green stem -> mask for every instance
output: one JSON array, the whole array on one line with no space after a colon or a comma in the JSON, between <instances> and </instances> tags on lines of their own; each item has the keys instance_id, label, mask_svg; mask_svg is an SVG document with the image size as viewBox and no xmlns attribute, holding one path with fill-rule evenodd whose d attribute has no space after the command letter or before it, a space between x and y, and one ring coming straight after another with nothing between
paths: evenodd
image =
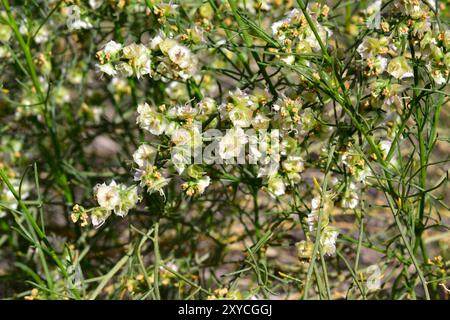
<instances>
[{"instance_id":1,"label":"green stem","mask_svg":"<svg viewBox=\"0 0 450 320\"><path fill-rule=\"evenodd\" d=\"M155 296L157 300L161 299L159 288L159 281L160 265L161 259L159 247L159 221L156 221L154 225L154 234L153 238L154 244L154 252L155 256L154 269L154 284Z\"/></svg>"},{"instance_id":2,"label":"green stem","mask_svg":"<svg viewBox=\"0 0 450 320\"><path fill-rule=\"evenodd\" d=\"M330 154L326 169L326 172L323 183L322 188L320 191L321 198L320 199L318 220L317 223L317 227L315 235L315 241L311 258L311 261L307 273L304 289L303 298L305 301L308 297L308 293L311 281L312 273L315 265L317 254L319 253L321 230L322 220L323 216L322 203L323 198L326 193L329 170L331 165L332 155L334 154L335 146L333 145L330 150Z\"/></svg>"},{"instance_id":3,"label":"green stem","mask_svg":"<svg viewBox=\"0 0 450 320\"><path fill-rule=\"evenodd\" d=\"M19 194L12 185L8 177L2 168L0 168L0 177L5 183L7 187L13 195L17 202L19 207L25 215L26 220L30 227L30 231L33 238L34 245L38 247L39 251L41 250L46 253L51 257L58 267L63 274L66 280L70 281L69 275L66 270L63 264L56 254L54 249L30 212L27 207L21 199ZM74 294L77 298L81 298L77 290L73 289ZM45 247L41 245L40 240L45 244Z\"/></svg>"},{"instance_id":4,"label":"green stem","mask_svg":"<svg viewBox=\"0 0 450 320\"><path fill-rule=\"evenodd\" d=\"M44 122L49 131L52 144L55 149L55 157L57 165L57 178L63 189L69 205L73 203L73 197L68 182L67 178L61 166L61 152L60 147L52 120L51 119L51 115L47 108L47 99L44 95L41 85L37 76L36 68L31 53L30 48L23 38L20 32L15 19L11 12L10 5L8 0L2 0L2 3L6 11L8 19L8 24L14 33L24 54L28 69L28 72L31 78L34 87L40 100L44 107L43 110Z\"/></svg>"},{"instance_id":5,"label":"green stem","mask_svg":"<svg viewBox=\"0 0 450 320\"><path fill-rule=\"evenodd\" d=\"M234 16L237 21L242 33L242 37L244 41L247 48L252 48L252 40L247 31L247 26L243 21L237 9L236 0L228 0ZM271 93L276 98L278 94L262 62L257 52L251 49L251 53L256 62L258 66L259 70L268 86Z\"/></svg>"}]
</instances>

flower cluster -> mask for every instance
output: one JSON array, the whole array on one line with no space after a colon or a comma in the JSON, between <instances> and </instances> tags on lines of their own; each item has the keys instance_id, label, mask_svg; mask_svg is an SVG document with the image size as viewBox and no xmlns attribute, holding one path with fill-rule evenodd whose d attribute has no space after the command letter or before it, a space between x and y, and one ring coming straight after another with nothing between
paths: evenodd
<instances>
[{"instance_id":1,"label":"flower cluster","mask_svg":"<svg viewBox=\"0 0 450 320\"><path fill-rule=\"evenodd\" d=\"M151 75L151 50L142 44L131 43L130 45L124 46L114 41L110 41L104 46L103 50L97 52L97 57L101 63L97 65L99 70L111 76L128 77L135 75L138 79L139 78L145 75Z\"/></svg>"},{"instance_id":2,"label":"flower cluster","mask_svg":"<svg viewBox=\"0 0 450 320\"><path fill-rule=\"evenodd\" d=\"M0 245L20 254L10 270L29 262L38 269L26 277L45 276L38 289L27 293L26 299L62 296L98 298L97 294L117 298L194 298L227 299L290 294L298 285L305 298L335 296L343 289L336 279L351 279L347 265L356 266L355 273L365 277L373 255L363 256L371 249L384 255L375 265L395 279L391 296L426 295L428 284L432 295L443 294L431 285L446 279L444 262L427 254L448 248L440 245L448 199L446 180L450 62L449 8L444 2L419 0L328 1L232 0L227 1L131 0L102 1L34 0L26 6L3 0L0 9L0 175ZM82 273L92 278L104 274L128 245L129 254L115 266L128 270L112 274L104 291L91 282L82 283ZM362 277L358 286L348 285L347 297L366 298L382 287ZM104 228L106 232L68 227L67 220L85 227ZM94 250L113 252L110 260L96 254ZM413 262L416 272L410 273L401 270ZM129 222L109 228L114 219ZM49 239L42 251L38 239ZM64 241L59 233L66 226Z\"/></svg>"},{"instance_id":3,"label":"flower cluster","mask_svg":"<svg viewBox=\"0 0 450 320\"><path fill-rule=\"evenodd\" d=\"M72 211L71 218L74 223L80 220L82 226L86 226L89 216L93 226L97 228L103 225L106 220L111 214L113 211L116 216L124 217L128 214L129 210L134 208L138 202L139 198L137 190L137 186L128 187L122 184L117 184L113 179L108 185L105 183L96 185L94 189L94 196L99 206L87 210L79 205L75 205Z\"/></svg>"},{"instance_id":4,"label":"flower cluster","mask_svg":"<svg viewBox=\"0 0 450 320\"><path fill-rule=\"evenodd\" d=\"M320 22L325 22L328 16L330 8L326 5L320 5L316 3L308 6L308 12L319 36L320 40L316 36L305 16L300 9L292 9L285 18L275 22L271 25L272 33L273 37L281 44L282 50L279 54L283 54L281 60L285 63L289 65L295 64L296 61L305 61L301 56L321 51L321 46L320 41L326 43L328 38L332 35L332 32Z\"/></svg>"},{"instance_id":5,"label":"flower cluster","mask_svg":"<svg viewBox=\"0 0 450 320\"><path fill-rule=\"evenodd\" d=\"M197 61L195 56L187 47L180 44L177 40L167 37L162 33L151 40L148 46L141 44L132 43L125 46L112 40L107 43L102 50L97 52L97 57L99 61L98 67L100 71L112 76L123 77L127 77L136 76L138 79L145 75L167 81L171 79L176 79L186 80L195 75L197 66Z\"/></svg>"}]
</instances>

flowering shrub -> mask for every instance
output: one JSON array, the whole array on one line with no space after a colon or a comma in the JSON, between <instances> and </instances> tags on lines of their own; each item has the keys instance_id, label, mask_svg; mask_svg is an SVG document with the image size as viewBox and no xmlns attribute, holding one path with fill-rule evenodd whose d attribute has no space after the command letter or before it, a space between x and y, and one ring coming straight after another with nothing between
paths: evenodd
<instances>
[{"instance_id":1,"label":"flowering shrub","mask_svg":"<svg viewBox=\"0 0 450 320\"><path fill-rule=\"evenodd\" d=\"M13 3L3 0L0 15L0 62L2 66L0 109L2 124L0 140L0 256L8 262L0 270L13 278L5 283L4 297L32 299L118 299L236 299L271 298L296 299L435 299L448 297L449 218L448 161L450 49L449 8L437 1L403 0L346 2L340 1L217 0L201 1L76 0Z\"/></svg>"}]
</instances>

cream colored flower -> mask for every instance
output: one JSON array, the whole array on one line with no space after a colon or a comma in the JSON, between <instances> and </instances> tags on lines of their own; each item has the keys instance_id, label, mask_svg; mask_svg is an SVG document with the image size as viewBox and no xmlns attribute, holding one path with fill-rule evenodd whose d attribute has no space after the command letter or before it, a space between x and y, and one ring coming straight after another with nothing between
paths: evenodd
<instances>
[{"instance_id":1,"label":"cream colored flower","mask_svg":"<svg viewBox=\"0 0 450 320\"><path fill-rule=\"evenodd\" d=\"M204 176L203 178L199 179L197 185L199 195L200 194L204 193L205 189L210 185L210 180L211 180L209 176Z\"/></svg>"},{"instance_id":2,"label":"cream colored flower","mask_svg":"<svg viewBox=\"0 0 450 320\"><path fill-rule=\"evenodd\" d=\"M111 56L116 54L122 49L122 45L121 44L111 40L105 45L103 49L103 53L106 55L110 55Z\"/></svg>"},{"instance_id":3,"label":"cream colored flower","mask_svg":"<svg viewBox=\"0 0 450 320\"><path fill-rule=\"evenodd\" d=\"M8 42L12 34L12 32L11 28L7 27L4 26L6 25L0 24L0 42Z\"/></svg>"},{"instance_id":4,"label":"cream colored flower","mask_svg":"<svg viewBox=\"0 0 450 320\"><path fill-rule=\"evenodd\" d=\"M339 233L336 229L327 226L322 231L320 239L320 243L322 247L323 253L330 256L334 255L336 250L336 241L339 234Z\"/></svg>"},{"instance_id":5,"label":"cream colored flower","mask_svg":"<svg viewBox=\"0 0 450 320\"><path fill-rule=\"evenodd\" d=\"M306 216L306 223L308 224L308 228L310 232L315 231L318 226L318 222L319 218L320 210L322 210L321 228L325 226L329 223L329 217L334 206L333 202L329 194L325 194L323 197L319 196L314 197L311 202L311 209L310 213Z\"/></svg>"},{"instance_id":6,"label":"cream colored flower","mask_svg":"<svg viewBox=\"0 0 450 320\"><path fill-rule=\"evenodd\" d=\"M295 56L293 55L288 55L280 59L285 63L285 64L290 65L294 64L295 60Z\"/></svg>"},{"instance_id":7,"label":"cream colored flower","mask_svg":"<svg viewBox=\"0 0 450 320\"><path fill-rule=\"evenodd\" d=\"M111 63L108 63L104 64L98 64L96 65L98 69L102 72L107 74L111 76L116 76L117 74L117 72L114 67Z\"/></svg>"},{"instance_id":8,"label":"cream colored flower","mask_svg":"<svg viewBox=\"0 0 450 320\"><path fill-rule=\"evenodd\" d=\"M201 101L199 102L197 106L199 109L201 114L207 115L211 114L217 110L217 105L214 99L207 97L206 97Z\"/></svg>"},{"instance_id":9,"label":"cream colored flower","mask_svg":"<svg viewBox=\"0 0 450 320\"><path fill-rule=\"evenodd\" d=\"M352 182L353 183L350 183L342 198L341 203L342 207L346 209L356 209L359 203L359 197L357 193L357 189L356 185Z\"/></svg>"},{"instance_id":10,"label":"cream colored flower","mask_svg":"<svg viewBox=\"0 0 450 320\"><path fill-rule=\"evenodd\" d=\"M168 124L167 120L163 114L156 111L152 108L146 103L138 105L137 111L139 115L137 118L137 122L140 126L142 128L146 130L155 135L162 135L167 128Z\"/></svg>"},{"instance_id":11,"label":"cream colored flower","mask_svg":"<svg viewBox=\"0 0 450 320\"><path fill-rule=\"evenodd\" d=\"M90 217L92 224L95 228L98 228L103 225L107 218L111 215L111 211L107 210L103 208L99 207L100 208L94 208L91 213Z\"/></svg>"},{"instance_id":12,"label":"cream colored flower","mask_svg":"<svg viewBox=\"0 0 450 320\"><path fill-rule=\"evenodd\" d=\"M112 210L120 204L120 199L119 190L117 185L114 180L108 185L104 184L98 184L94 189L94 195L97 200L98 204L105 210Z\"/></svg>"},{"instance_id":13,"label":"cream colored flower","mask_svg":"<svg viewBox=\"0 0 450 320\"><path fill-rule=\"evenodd\" d=\"M398 79L402 79L406 78L413 77L413 70L411 66L408 63L407 59L403 56L399 56L391 60L388 65L387 70L389 74Z\"/></svg>"},{"instance_id":14,"label":"cream colored flower","mask_svg":"<svg viewBox=\"0 0 450 320\"><path fill-rule=\"evenodd\" d=\"M226 160L234 158L239 156L245 145L248 141L248 138L244 132L240 127L236 127L238 128L229 129L224 137L220 140L219 145L219 154L222 159Z\"/></svg>"},{"instance_id":15,"label":"cream colored flower","mask_svg":"<svg viewBox=\"0 0 450 320\"><path fill-rule=\"evenodd\" d=\"M304 169L304 163L303 159L299 156L288 156L288 157L284 162L283 160L282 167L283 169L287 174L290 180L294 183L299 183L301 179L300 174Z\"/></svg>"},{"instance_id":16,"label":"cream colored flower","mask_svg":"<svg viewBox=\"0 0 450 320\"><path fill-rule=\"evenodd\" d=\"M249 106L243 105L237 105L236 107L232 108L229 112L229 117L235 127L239 127L244 128L248 127L252 124L253 111Z\"/></svg>"},{"instance_id":17,"label":"cream colored flower","mask_svg":"<svg viewBox=\"0 0 450 320\"><path fill-rule=\"evenodd\" d=\"M123 56L130 61L127 62L132 68L134 72L138 79L142 76L147 74L151 74L151 65L150 50L142 44L137 44L133 43L123 48Z\"/></svg>"},{"instance_id":18,"label":"cream colored flower","mask_svg":"<svg viewBox=\"0 0 450 320\"><path fill-rule=\"evenodd\" d=\"M140 167L144 166L146 163L153 164L156 156L157 151L156 148L146 144L143 144L134 152L133 157L134 162Z\"/></svg>"},{"instance_id":19,"label":"cream colored flower","mask_svg":"<svg viewBox=\"0 0 450 320\"><path fill-rule=\"evenodd\" d=\"M128 187L124 185L120 184L119 187L120 198L120 202L118 206L116 207L114 211L117 216L123 217L127 215L130 209L133 209L136 205L139 200L138 191L136 186Z\"/></svg>"},{"instance_id":20,"label":"cream colored flower","mask_svg":"<svg viewBox=\"0 0 450 320\"><path fill-rule=\"evenodd\" d=\"M132 76L134 71L133 70L132 66L125 62L118 62L114 67L117 72L117 76L122 77L130 77Z\"/></svg>"},{"instance_id":21,"label":"cream colored flower","mask_svg":"<svg viewBox=\"0 0 450 320\"><path fill-rule=\"evenodd\" d=\"M277 175L273 175L275 176L271 176L268 181L268 189L272 195L279 196L284 195L286 187L284 182L281 176Z\"/></svg>"},{"instance_id":22,"label":"cream colored flower","mask_svg":"<svg viewBox=\"0 0 450 320\"><path fill-rule=\"evenodd\" d=\"M262 113L257 113L255 117L252 120L252 127L257 130L264 130L268 129L270 122L270 118L268 117Z\"/></svg>"},{"instance_id":23,"label":"cream colored flower","mask_svg":"<svg viewBox=\"0 0 450 320\"><path fill-rule=\"evenodd\" d=\"M163 188L168 184L169 180L166 178L159 172L157 167L147 163L144 167L137 169L134 178L135 181L140 181L140 187L146 187L149 194L150 193L159 192L163 197L164 193Z\"/></svg>"},{"instance_id":24,"label":"cream colored flower","mask_svg":"<svg viewBox=\"0 0 450 320\"><path fill-rule=\"evenodd\" d=\"M365 37L361 44L358 46L357 50L360 55L364 59L370 58L376 55L382 54L386 54L388 52L389 40L387 37Z\"/></svg>"},{"instance_id":25,"label":"cream colored flower","mask_svg":"<svg viewBox=\"0 0 450 320\"><path fill-rule=\"evenodd\" d=\"M168 55L172 62L176 64L181 68L184 69L188 68L191 62L192 56L192 55L189 49L181 45L177 44L168 50Z\"/></svg>"},{"instance_id":26,"label":"cream colored flower","mask_svg":"<svg viewBox=\"0 0 450 320\"><path fill-rule=\"evenodd\" d=\"M171 160L174 166L178 173L178 174L182 174L188 164L191 164L191 154L192 154L190 146L189 146L185 144L181 144L176 146L171 150Z\"/></svg>"}]
</instances>

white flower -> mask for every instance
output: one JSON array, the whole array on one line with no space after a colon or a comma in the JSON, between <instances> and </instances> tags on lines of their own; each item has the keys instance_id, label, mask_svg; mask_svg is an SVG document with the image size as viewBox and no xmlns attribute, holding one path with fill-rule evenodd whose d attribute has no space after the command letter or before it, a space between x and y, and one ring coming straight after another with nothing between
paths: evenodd
<instances>
[{"instance_id":1,"label":"white flower","mask_svg":"<svg viewBox=\"0 0 450 320\"><path fill-rule=\"evenodd\" d=\"M330 256L334 255L336 250L336 241L339 234L334 228L326 226L322 231L320 239L320 243L322 247L323 253Z\"/></svg>"},{"instance_id":2,"label":"white flower","mask_svg":"<svg viewBox=\"0 0 450 320\"><path fill-rule=\"evenodd\" d=\"M209 115L210 114L217 110L217 106L215 100L211 98L207 97L204 98L204 99L197 104L198 109L199 109L201 114Z\"/></svg>"},{"instance_id":3,"label":"white flower","mask_svg":"<svg viewBox=\"0 0 450 320\"><path fill-rule=\"evenodd\" d=\"M412 67L408 64L407 60L404 56L400 56L391 60L388 65L387 70L389 74L398 79L402 79L412 77L414 76Z\"/></svg>"},{"instance_id":4,"label":"white flower","mask_svg":"<svg viewBox=\"0 0 450 320\"><path fill-rule=\"evenodd\" d=\"M283 168L286 172L296 172L298 173L303 171L304 169L304 163L302 157L298 156L291 156L291 155L284 161L282 166Z\"/></svg>"},{"instance_id":5,"label":"white flower","mask_svg":"<svg viewBox=\"0 0 450 320\"><path fill-rule=\"evenodd\" d=\"M262 166L259 168L257 177L259 178L262 177L266 176L267 177L271 177L275 175L278 171L279 167L279 163L271 159L270 163L268 165Z\"/></svg>"},{"instance_id":6,"label":"white flower","mask_svg":"<svg viewBox=\"0 0 450 320\"><path fill-rule=\"evenodd\" d=\"M140 167L144 166L144 164L148 163L153 164L153 163L155 159L157 150L153 147L149 145L145 144L143 144L134 152L133 157L134 162Z\"/></svg>"},{"instance_id":7,"label":"white flower","mask_svg":"<svg viewBox=\"0 0 450 320\"><path fill-rule=\"evenodd\" d=\"M293 183L299 183L301 179L300 174L304 169L304 163L303 159L299 156L288 156L288 157L284 162L283 160L282 166L283 170L287 173L288 177L292 180Z\"/></svg>"},{"instance_id":8,"label":"white flower","mask_svg":"<svg viewBox=\"0 0 450 320\"><path fill-rule=\"evenodd\" d=\"M229 117L232 122L234 126L238 127L245 128L250 126L252 121L253 111L251 108L245 105L238 105L229 111Z\"/></svg>"},{"instance_id":9,"label":"white flower","mask_svg":"<svg viewBox=\"0 0 450 320\"><path fill-rule=\"evenodd\" d=\"M355 175L355 180L363 184L364 186L366 183L366 179L371 173L370 167L369 166L365 166L363 169L357 170L356 174Z\"/></svg>"},{"instance_id":10,"label":"white flower","mask_svg":"<svg viewBox=\"0 0 450 320\"><path fill-rule=\"evenodd\" d=\"M171 159L174 166L178 173L178 174L182 174L184 171L186 167L186 165L191 164L191 151L189 146L187 145L182 144L178 146L173 147L171 151Z\"/></svg>"},{"instance_id":11,"label":"white flower","mask_svg":"<svg viewBox=\"0 0 450 320\"><path fill-rule=\"evenodd\" d=\"M80 8L76 5L72 5L68 7L67 8L67 26L69 30L74 31L72 30L89 29L93 27L93 25L89 22L81 19L80 16Z\"/></svg>"},{"instance_id":12,"label":"white flower","mask_svg":"<svg viewBox=\"0 0 450 320\"><path fill-rule=\"evenodd\" d=\"M375 263L374 265L370 265L367 269L366 272L368 275L366 285L368 291L376 291L380 289L381 287L381 280L383 276L380 269Z\"/></svg>"},{"instance_id":13,"label":"white flower","mask_svg":"<svg viewBox=\"0 0 450 320\"><path fill-rule=\"evenodd\" d=\"M2 188L2 182L0 179L0 201L12 209L17 209L18 205L17 201L13 194L5 184L3 184L3 191ZM20 190L18 189L21 188L21 195L22 199L26 199L29 195L29 191L31 187L27 181L23 181L22 183L20 179L11 179L11 183L16 190ZM0 218L6 217L7 210L0 206Z\"/></svg>"},{"instance_id":14,"label":"white flower","mask_svg":"<svg viewBox=\"0 0 450 320\"><path fill-rule=\"evenodd\" d=\"M258 113L252 120L252 125L254 129L259 130L264 130L268 128L270 123L270 118L261 113Z\"/></svg>"},{"instance_id":15,"label":"white flower","mask_svg":"<svg viewBox=\"0 0 450 320\"><path fill-rule=\"evenodd\" d=\"M119 206L120 202L120 198L118 186L114 180L107 186L105 183L97 185L94 189L94 195L100 207L106 210L113 210L117 206Z\"/></svg>"},{"instance_id":16,"label":"white flower","mask_svg":"<svg viewBox=\"0 0 450 320\"><path fill-rule=\"evenodd\" d=\"M91 214L90 218L91 218L92 225L96 228L98 228L103 225L107 218L111 215L111 211L110 210L106 210L102 208L95 208Z\"/></svg>"},{"instance_id":17,"label":"white flower","mask_svg":"<svg viewBox=\"0 0 450 320\"><path fill-rule=\"evenodd\" d=\"M104 46L103 52L106 54L113 55L117 53L122 49L122 45L121 44L111 40Z\"/></svg>"},{"instance_id":18,"label":"white flower","mask_svg":"<svg viewBox=\"0 0 450 320\"><path fill-rule=\"evenodd\" d=\"M76 20L71 24L69 24L69 30L76 30L85 29L89 29L93 27L92 24L86 21L80 20Z\"/></svg>"},{"instance_id":19,"label":"white flower","mask_svg":"<svg viewBox=\"0 0 450 320\"><path fill-rule=\"evenodd\" d=\"M308 43L311 48L315 51L321 50L320 49L320 44L316 36L312 30L312 29L308 28L308 29L304 31L304 41ZM323 42L327 41L325 40L332 35L331 31L323 27L319 24L316 21L315 23L318 33L319 37Z\"/></svg>"},{"instance_id":20,"label":"white flower","mask_svg":"<svg viewBox=\"0 0 450 320\"><path fill-rule=\"evenodd\" d=\"M357 51L361 56L364 59L370 58L377 54L383 54L387 53L389 44L389 39L386 37L365 37L361 44L358 46Z\"/></svg>"},{"instance_id":21,"label":"white flower","mask_svg":"<svg viewBox=\"0 0 450 320\"><path fill-rule=\"evenodd\" d=\"M115 70L117 71L117 75L121 77L129 77L133 75L133 69L128 63L124 62L120 62L115 65Z\"/></svg>"},{"instance_id":22,"label":"white flower","mask_svg":"<svg viewBox=\"0 0 450 320\"><path fill-rule=\"evenodd\" d=\"M129 188L122 184L117 184L114 180L108 185L104 184L98 185L94 188L94 194L101 209L94 213L92 217L94 226L101 225L113 209L115 214L122 217L126 216L129 210L135 207L135 206L138 201L137 187L135 186Z\"/></svg>"},{"instance_id":23,"label":"white flower","mask_svg":"<svg viewBox=\"0 0 450 320\"><path fill-rule=\"evenodd\" d=\"M189 145L191 140L191 135L189 131L184 128L176 128L171 134L171 141L176 145Z\"/></svg>"},{"instance_id":24,"label":"white flower","mask_svg":"<svg viewBox=\"0 0 450 320\"><path fill-rule=\"evenodd\" d=\"M178 105L169 109L167 116L170 118L188 119L192 119L196 116L198 112L197 108L193 107L189 104L186 104L182 105Z\"/></svg>"},{"instance_id":25,"label":"white flower","mask_svg":"<svg viewBox=\"0 0 450 320\"><path fill-rule=\"evenodd\" d=\"M150 194L155 192L159 192L161 196L164 196L163 188L169 183L169 179L163 177L156 167L152 165L147 163L144 167L137 169L134 178L135 181L140 181L140 186L143 187L145 186Z\"/></svg>"},{"instance_id":26,"label":"white flower","mask_svg":"<svg viewBox=\"0 0 450 320\"><path fill-rule=\"evenodd\" d=\"M172 62L176 64L181 68L184 69L188 68L191 62L191 55L192 55L189 49L181 45L176 45L174 46L168 50L168 55Z\"/></svg>"},{"instance_id":27,"label":"white flower","mask_svg":"<svg viewBox=\"0 0 450 320\"><path fill-rule=\"evenodd\" d=\"M205 176L200 179L199 178L197 185L199 195L200 193L201 195L210 184L210 178L209 176Z\"/></svg>"},{"instance_id":28,"label":"white flower","mask_svg":"<svg viewBox=\"0 0 450 320\"><path fill-rule=\"evenodd\" d=\"M47 25L43 25L35 36L34 39L35 42L41 44L39 43L44 43L48 41L50 35L50 31L48 26Z\"/></svg>"},{"instance_id":29,"label":"white flower","mask_svg":"<svg viewBox=\"0 0 450 320\"><path fill-rule=\"evenodd\" d=\"M111 76L113 76L117 75L117 72L114 67L111 63L107 63L102 65L100 64L96 64L97 67L100 71L105 73Z\"/></svg>"},{"instance_id":30,"label":"white flower","mask_svg":"<svg viewBox=\"0 0 450 320\"><path fill-rule=\"evenodd\" d=\"M355 184L351 182L348 188L348 189L345 193L342 198L341 204L343 208L348 209L354 209L358 206L359 202L359 197L357 193L357 189Z\"/></svg>"},{"instance_id":31,"label":"white flower","mask_svg":"<svg viewBox=\"0 0 450 320\"><path fill-rule=\"evenodd\" d=\"M380 0L375 0L373 3L368 6L365 12L368 17L367 16L366 26L369 28L375 28L379 29L380 28L381 18L381 9L382 1Z\"/></svg>"},{"instance_id":32,"label":"white flower","mask_svg":"<svg viewBox=\"0 0 450 320\"><path fill-rule=\"evenodd\" d=\"M285 40L286 37L284 33L280 30L283 26L285 24L289 22L286 20L282 20L276 22L271 25L272 33L272 34L276 39L281 41Z\"/></svg>"},{"instance_id":33,"label":"white flower","mask_svg":"<svg viewBox=\"0 0 450 320\"><path fill-rule=\"evenodd\" d=\"M322 214L321 225L322 227L328 224L330 215L334 205L332 200L329 194L325 194L322 199L318 196L314 197L311 202L311 212L307 215L306 220L307 225L308 223L308 228L311 233L316 230L318 222L320 210L322 209Z\"/></svg>"},{"instance_id":34,"label":"white flower","mask_svg":"<svg viewBox=\"0 0 450 320\"><path fill-rule=\"evenodd\" d=\"M137 111L139 115L137 118L137 122L140 126L142 128L146 130L155 135L159 135L163 134L166 129L168 125L168 121L167 120L162 113L160 113L154 110L146 103L138 105Z\"/></svg>"},{"instance_id":35,"label":"white flower","mask_svg":"<svg viewBox=\"0 0 450 320\"><path fill-rule=\"evenodd\" d=\"M159 48L164 55L168 55L168 51L178 44L176 40L168 38L166 38L164 39L158 43L157 47Z\"/></svg>"},{"instance_id":36,"label":"white flower","mask_svg":"<svg viewBox=\"0 0 450 320\"><path fill-rule=\"evenodd\" d=\"M281 60L288 65L292 65L295 61L295 56L293 55L288 55L281 59Z\"/></svg>"},{"instance_id":37,"label":"white flower","mask_svg":"<svg viewBox=\"0 0 450 320\"><path fill-rule=\"evenodd\" d=\"M119 185L120 199L120 203L118 207L116 207L114 211L117 216L123 217L127 215L129 210L135 207L139 199L137 187L133 186L129 188L122 184Z\"/></svg>"},{"instance_id":38,"label":"white flower","mask_svg":"<svg viewBox=\"0 0 450 320\"><path fill-rule=\"evenodd\" d=\"M184 128L178 128L171 132L171 138L172 142L178 146L183 145L187 146L185 147L193 150L202 146L202 136L199 127L195 126L188 126Z\"/></svg>"},{"instance_id":39,"label":"white flower","mask_svg":"<svg viewBox=\"0 0 450 320\"><path fill-rule=\"evenodd\" d=\"M387 156L391 148L392 142L388 140L383 140L379 142L379 146L381 151L385 158Z\"/></svg>"},{"instance_id":40,"label":"white flower","mask_svg":"<svg viewBox=\"0 0 450 320\"><path fill-rule=\"evenodd\" d=\"M147 74L151 74L151 67L150 50L142 44L133 43L123 48L123 56L127 59L129 59L128 63L132 68L138 79L142 76Z\"/></svg>"},{"instance_id":41,"label":"white flower","mask_svg":"<svg viewBox=\"0 0 450 320\"><path fill-rule=\"evenodd\" d=\"M321 201L320 197L316 197L312 199L311 204L311 208L314 210L318 210L320 206L320 201Z\"/></svg>"},{"instance_id":42,"label":"white flower","mask_svg":"<svg viewBox=\"0 0 450 320\"><path fill-rule=\"evenodd\" d=\"M98 8L102 5L103 1L101 0L89 0L89 4L93 9L97 9Z\"/></svg>"},{"instance_id":43,"label":"white flower","mask_svg":"<svg viewBox=\"0 0 450 320\"><path fill-rule=\"evenodd\" d=\"M271 176L268 181L268 189L271 193L272 194L276 196L280 196L284 194L285 192L285 184L282 178L283 177L281 177L277 175L273 175L275 176Z\"/></svg>"},{"instance_id":44,"label":"white flower","mask_svg":"<svg viewBox=\"0 0 450 320\"><path fill-rule=\"evenodd\" d=\"M377 55L375 59L372 67L375 71L377 75L381 74L386 70L387 64L388 59L381 56Z\"/></svg>"},{"instance_id":45,"label":"white flower","mask_svg":"<svg viewBox=\"0 0 450 320\"><path fill-rule=\"evenodd\" d=\"M219 154L221 158L225 160L233 158L239 156L246 143L248 142L248 139L242 128L238 127L237 128L229 129L224 137L220 140L219 145Z\"/></svg>"},{"instance_id":46,"label":"white flower","mask_svg":"<svg viewBox=\"0 0 450 320\"><path fill-rule=\"evenodd\" d=\"M431 71L431 75L434 81L437 85L442 85L446 83L447 79L444 77L442 72L437 70L436 70L432 72Z\"/></svg>"},{"instance_id":47,"label":"white flower","mask_svg":"<svg viewBox=\"0 0 450 320\"><path fill-rule=\"evenodd\" d=\"M159 44L163 41L163 37L162 34L159 34L155 37L154 37L150 43L150 48L153 50L155 50L159 48Z\"/></svg>"}]
</instances>

